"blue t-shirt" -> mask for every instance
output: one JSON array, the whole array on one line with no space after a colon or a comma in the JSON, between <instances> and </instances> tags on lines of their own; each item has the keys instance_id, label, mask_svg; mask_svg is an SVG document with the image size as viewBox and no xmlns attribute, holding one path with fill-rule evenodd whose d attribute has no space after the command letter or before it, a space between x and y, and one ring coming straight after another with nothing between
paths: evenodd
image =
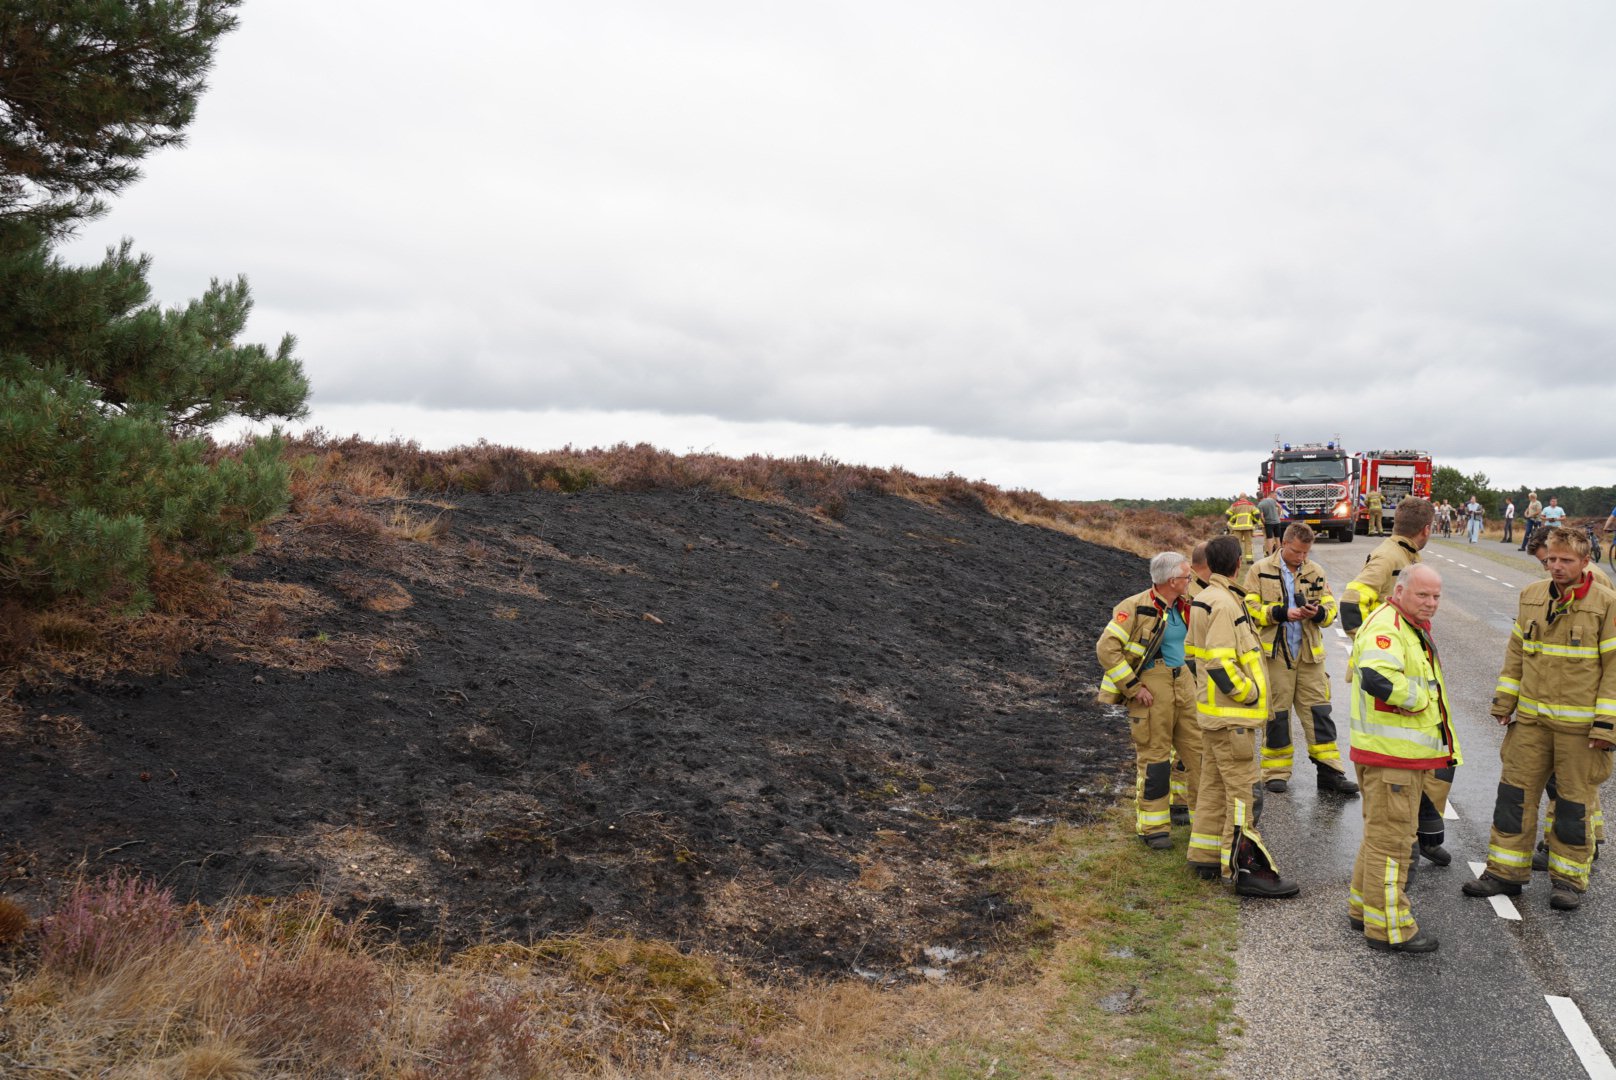
<instances>
[{"instance_id":1,"label":"blue t-shirt","mask_svg":"<svg viewBox=\"0 0 1616 1080\"><path fill-rule=\"evenodd\" d=\"M1160 649L1161 662L1170 667L1182 667L1185 662L1185 652L1184 645L1187 633L1187 625L1176 607L1169 607L1167 614L1167 622Z\"/></svg>"},{"instance_id":2,"label":"blue t-shirt","mask_svg":"<svg viewBox=\"0 0 1616 1080\"><path fill-rule=\"evenodd\" d=\"M1563 508L1556 505L1544 508L1542 512L1542 519L1547 524L1556 524L1565 518L1566 512Z\"/></svg>"}]
</instances>

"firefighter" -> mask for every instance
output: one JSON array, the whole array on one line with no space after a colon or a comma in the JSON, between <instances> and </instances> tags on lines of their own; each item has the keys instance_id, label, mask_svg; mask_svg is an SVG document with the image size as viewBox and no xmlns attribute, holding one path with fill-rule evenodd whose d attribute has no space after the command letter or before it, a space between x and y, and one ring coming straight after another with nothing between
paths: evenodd
<instances>
[{"instance_id":1,"label":"firefighter","mask_svg":"<svg viewBox=\"0 0 1616 1080\"><path fill-rule=\"evenodd\" d=\"M1186 595L1191 601L1210 584L1211 572L1206 562L1206 554L1207 542L1203 541L1196 544L1192 549L1190 560L1190 565L1193 577Z\"/></svg>"},{"instance_id":2,"label":"firefighter","mask_svg":"<svg viewBox=\"0 0 1616 1080\"><path fill-rule=\"evenodd\" d=\"M1554 805L1558 797L1556 780L1551 774L1545 788L1548 807L1543 820L1544 837L1539 840L1533 855L1532 868L1535 873L1548 871L1549 853L1548 834L1553 831ZM1594 861L1598 858L1600 848L1604 840L1604 823L1599 793L1596 788L1594 802L1590 804L1588 816L1594 836ZM1544 549L1554 530L1538 529L1527 541L1526 551L1541 562L1546 572L1548 568L1547 557ZM1595 586L1614 590L1611 580L1599 566L1590 561L1588 571L1593 576Z\"/></svg>"},{"instance_id":3,"label":"firefighter","mask_svg":"<svg viewBox=\"0 0 1616 1080\"><path fill-rule=\"evenodd\" d=\"M1183 596L1193 577L1187 559L1178 552L1162 552L1150 562L1151 588L1120 601L1096 643L1096 652L1104 673L1098 698L1106 704L1125 703L1136 753L1136 832L1146 846L1160 851L1171 848L1170 823L1189 824L1200 770L1201 737L1195 716L1193 676L1185 664L1184 641L1188 625L1189 603ZM1172 802L1184 807L1177 822L1172 822Z\"/></svg>"},{"instance_id":4,"label":"firefighter","mask_svg":"<svg viewBox=\"0 0 1616 1080\"><path fill-rule=\"evenodd\" d=\"M1267 685L1261 646L1233 577L1241 566L1242 543L1230 535L1208 542L1207 561L1212 574L1209 584L1192 603L1186 650L1195 672L1197 720L1202 732L1202 767L1187 856L1192 871L1206 879L1231 878L1237 894L1256 897L1296 896L1300 887L1281 876L1255 828L1258 792L1255 744L1257 729L1267 720Z\"/></svg>"},{"instance_id":5,"label":"firefighter","mask_svg":"<svg viewBox=\"0 0 1616 1080\"><path fill-rule=\"evenodd\" d=\"M1252 537L1261 518L1260 512L1243 491L1226 510L1229 531L1241 542L1244 564L1249 565L1253 562L1252 547Z\"/></svg>"},{"instance_id":6,"label":"firefighter","mask_svg":"<svg viewBox=\"0 0 1616 1080\"><path fill-rule=\"evenodd\" d=\"M1435 509L1428 499L1410 496L1402 499L1394 513L1392 535L1377 545L1356 577L1343 591L1340 610L1342 629L1353 637L1364 621L1391 591L1401 571L1418 562L1434 528ZM1420 853L1439 866L1449 866L1452 855L1444 848L1445 828L1443 817L1453 777L1453 768L1444 767L1431 771L1425 779L1421 803L1418 845Z\"/></svg>"},{"instance_id":7,"label":"firefighter","mask_svg":"<svg viewBox=\"0 0 1616 1080\"><path fill-rule=\"evenodd\" d=\"M1365 502L1367 513L1367 527L1368 535L1375 536L1380 536L1384 534L1383 523L1384 497L1378 487L1373 487L1365 494Z\"/></svg>"},{"instance_id":8,"label":"firefighter","mask_svg":"<svg viewBox=\"0 0 1616 1080\"><path fill-rule=\"evenodd\" d=\"M1308 557L1316 536L1306 523L1291 523L1284 532L1279 550L1256 563L1245 575L1246 603L1258 631L1266 661L1271 710L1261 751L1261 777L1268 792L1286 792L1295 759L1290 725L1293 712L1301 722L1309 759L1316 766L1318 790L1354 796L1359 787L1346 776L1337 745L1337 731L1331 712L1329 679L1324 666L1325 649L1322 628L1334 624L1338 609L1322 568Z\"/></svg>"},{"instance_id":9,"label":"firefighter","mask_svg":"<svg viewBox=\"0 0 1616 1080\"><path fill-rule=\"evenodd\" d=\"M1440 767L1455 767L1460 760L1438 654L1430 633L1430 621L1440 603L1441 578L1432 567L1416 564L1398 578L1387 604L1376 609L1357 634L1349 661L1351 692L1351 755L1362 789L1363 837L1354 865L1348 901L1350 921L1374 950L1421 954L1436 951L1439 941L1417 927L1405 891L1412 871L1424 773Z\"/></svg>"},{"instance_id":10,"label":"firefighter","mask_svg":"<svg viewBox=\"0 0 1616 1080\"><path fill-rule=\"evenodd\" d=\"M1550 775L1557 781L1553 829L1549 839L1550 908L1576 911L1587 889L1594 846L1591 812L1598 804L1598 787L1611 773L1616 731L1616 594L1595 585L1588 568L1589 546L1585 534L1557 527L1549 532L1545 549L1550 578L1522 589L1516 619L1492 702L1491 715L1507 728L1501 750L1502 765L1485 872L1461 889L1468 896L1518 895L1530 875L1538 802Z\"/></svg>"}]
</instances>

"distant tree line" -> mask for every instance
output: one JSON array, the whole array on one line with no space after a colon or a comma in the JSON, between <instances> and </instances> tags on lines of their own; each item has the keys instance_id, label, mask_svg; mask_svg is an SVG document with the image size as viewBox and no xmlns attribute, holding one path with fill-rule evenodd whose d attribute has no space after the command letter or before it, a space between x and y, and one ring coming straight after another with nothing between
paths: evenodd
<instances>
[{"instance_id":1,"label":"distant tree line","mask_svg":"<svg viewBox=\"0 0 1616 1080\"><path fill-rule=\"evenodd\" d=\"M1438 466L1433 472L1433 498L1461 505L1475 494L1490 518L1500 516L1506 499L1514 499L1518 514L1524 511L1530 492L1536 492L1545 506L1550 498L1555 496L1570 517L1606 517L1616 505L1616 485L1577 487L1546 485L1523 485L1513 489L1494 488L1485 474L1480 472L1465 476L1451 466Z\"/></svg>"},{"instance_id":2,"label":"distant tree line","mask_svg":"<svg viewBox=\"0 0 1616 1080\"><path fill-rule=\"evenodd\" d=\"M1147 499L1128 498L1107 500L1109 504L1119 508L1134 509L1152 509L1181 514L1187 517L1223 516L1230 503L1229 498L1181 498Z\"/></svg>"}]
</instances>

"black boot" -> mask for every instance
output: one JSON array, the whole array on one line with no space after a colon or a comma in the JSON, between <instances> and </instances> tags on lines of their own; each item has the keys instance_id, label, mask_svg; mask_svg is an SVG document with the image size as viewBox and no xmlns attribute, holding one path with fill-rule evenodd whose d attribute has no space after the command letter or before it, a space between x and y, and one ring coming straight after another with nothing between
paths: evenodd
<instances>
[{"instance_id":1,"label":"black boot","mask_svg":"<svg viewBox=\"0 0 1616 1080\"><path fill-rule=\"evenodd\" d=\"M1343 773L1330 768L1320 767L1318 771L1318 791L1323 792L1332 792L1346 796L1356 796L1360 790L1359 785L1346 777Z\"/></svg>"},{"instance_id":2,"label":"black boot","mask_svg":"<svg viewBox=\"0 0 1616 1080\"><path fill-rule=\"evenodd\" d=\"M1494 877L1489 871L1484 873L1474 881L1463 883L1462 892L1465 896L1478 897L1489 897L1501 895L1514 897L1521 895L1523 885Z\"/></svg>"},{"instance_id":3,"label":"black boot","mask_svg":"<svg viewBox=\"0 0 1616 1080\"><path fill-rule=\"evenodd\" d=\"M1397 952L1415 954L1422 954L1436 951L1438 947L1438 939L1421 929L1411 938L1396 944L1371 938L1366 938L1367 944L1373 949L1385 952Z\"/></svg>"},{"instance_id":4,"label":"black boot","mask_svg":"<svg viewBox=\"0 0 1616 1080\"><path fill-rule=\"evenodd\" d=\"M1438 866L1446 867L1452 862L1452 855L1439 843L1427 843L1422 841L1417 845L1418 853L1429 861Z\"/></svg>"},{"instance_id":5,"label":"black boot","mask_svg":"<svg viewBox=\"0 0 1616 1080\"><path fill-rule=\"evenodd\" d=\"M1549 904L1552 909L1568 911L1576 910L1581 906L1583 895L1568 884L1556 879L1552 884L1552 890Z\"/></svg>"},{"instance_id":6,"label":"black boot","mask_svg":"<svg viewBox=\"0 0 1616 1080\"><path fill-rule=\"evenodd\" d=\"M1286 898L1296 896L1299 892L1299 884L1283 878L1274 870L1262 868L1237 870L1235 890L1237 895L1258 898Z\"/></svg>"}]
</instances>

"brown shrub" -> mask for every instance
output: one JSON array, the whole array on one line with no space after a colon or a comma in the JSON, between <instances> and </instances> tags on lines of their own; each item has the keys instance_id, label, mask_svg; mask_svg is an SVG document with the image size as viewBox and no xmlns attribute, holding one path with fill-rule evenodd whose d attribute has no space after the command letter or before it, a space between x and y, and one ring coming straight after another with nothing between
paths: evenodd
<instances>
[{"instance_id":1,"label":"brown shrub","mask_svg":"<svg viewBox=\"0 0 1616 1080\"><path fill-rule=\"evenodd\" d=\"M34 644L38 637L34 615L26 606L13 599L0 603L0 668L17 664Z\"/></svg>"},{"instance_id":2,"label":"brown shrub","mask_svg":"<svg viewBox=\"0 0 1616 1080\"><path fill-rule=\"evenodd\" d=\"M248 1048L267 1057L284 1057L293 1052L305 1059L347 1068L358 1064L370 1055L385 995L380 966L370 957L319 944L310 944L295 950L272 949L245 953L247 964L226 994L242 1027L240 1038Z\"/></svg>"},{"instance_id":3,"label":"brown shrub","mask_svg":"<svg viewBox=\"0 0 1616 1080\"><path fill-rule=\"evenodd\" d=\"M228 605L222 574L214 567L204 562L195 561L159 543L153 543L151 551L151 566L147 585L153 597L153 609L161 614L203 618L216 618L224 612Z\"/></svg>"},{"instance_id":4,"label":"brown shrub","mask_svg":"<svg viewBox=\"0 0 1616 1080\"><path fill-rule=\"evenodd\" d=\"M544 1060L533 1014L515 991L475 989L465 992L452 1003L442 1031L431 1054L432 1064L425 1076L447 1080L461 1080L507 1078L514 1080L537 1075Z\"/></svg>"},{"instance_id":5,"label":"brown shrub","mask_svg":"<svg viewBox=\"0 0 1616 1080\"><path fill-rule=\"evenodd\" d=\"M11 900L0 897L0 949L13 949L24 940L31 925L31 920L26 910Z\"/></svg>"}]
</instances>

